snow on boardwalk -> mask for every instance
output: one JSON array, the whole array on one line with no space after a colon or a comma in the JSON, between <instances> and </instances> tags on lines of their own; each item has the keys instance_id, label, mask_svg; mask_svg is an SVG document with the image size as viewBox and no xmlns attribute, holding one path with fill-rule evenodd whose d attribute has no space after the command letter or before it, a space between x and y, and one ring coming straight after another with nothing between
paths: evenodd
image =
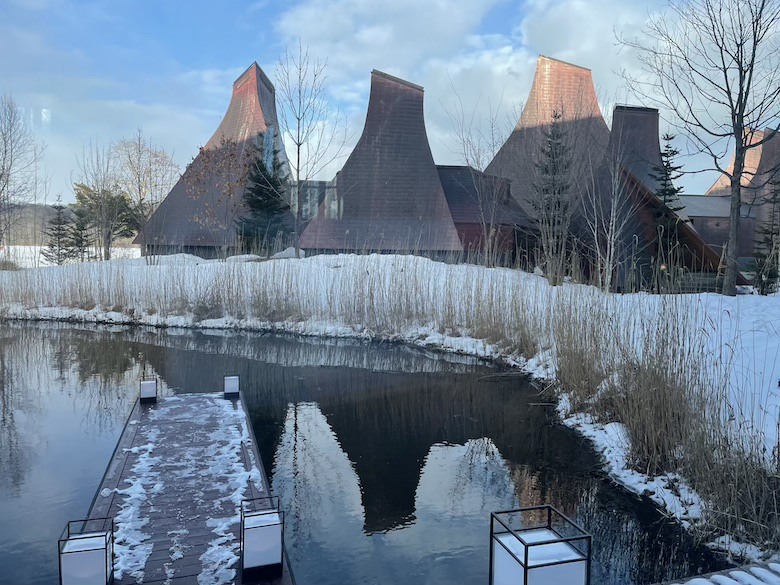
<instances>
[{"instance_id":1,"label":"snow on boardwalk","mask_svg":"<svg viewBox=\"0 0 780 585\"><path fill-rule=\"evenodd\" d=\"M138 583L176 585L221 585L241 583L239 561L240 502L244 499L267 496L267 485L242 401L224 399L221 394L190 394L158 399L156 405L136 403L90 510L89 518L110 517L115 518L115 583L121 585ZM286 569L285 575L274 582L292 583Z\"/></svg>"},{"instance_id":2,"label":"snow on boardwalk","mask_svg":"<svg viewBox=\"0 0 780 585\"><path fill-rule=\"evenodd\" d=\"M780 564L773 563L768 565L751 565L735 569L730 569L706 575L691 577L687 579L670 581L667 585L780 585Z\"/></svg>"}]
</instances>

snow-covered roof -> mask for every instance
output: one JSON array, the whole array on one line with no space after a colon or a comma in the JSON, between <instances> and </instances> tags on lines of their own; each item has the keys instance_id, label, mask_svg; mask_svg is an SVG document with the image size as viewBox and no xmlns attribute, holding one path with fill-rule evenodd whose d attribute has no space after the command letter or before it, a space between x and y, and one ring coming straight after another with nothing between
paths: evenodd
<instances>
[{"instance_id":1,"label":"snow-covered roof","mask_svg":"<svg viewBox=\"0 0 780 585\"><path fill-rule=\"evenodd\" d=\"M714 573L692 577L686 579L670 581L667 585L780 585L780 564L774 563L767 565L758 565L760 564L749 565L736 569L729 569Z\"/></svg>"}]
</instances>

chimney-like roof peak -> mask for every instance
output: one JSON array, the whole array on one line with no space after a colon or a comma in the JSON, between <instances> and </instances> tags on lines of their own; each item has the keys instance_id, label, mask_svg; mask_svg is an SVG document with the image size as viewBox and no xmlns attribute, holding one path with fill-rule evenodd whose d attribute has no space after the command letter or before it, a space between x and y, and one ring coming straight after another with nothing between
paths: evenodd
<instances>
[{"instance_id":1,"label":"chimney-like roof peak","mask_svg":"<svg viewBox=\"0 0 780 585\"><path fill-rule=\"evenodd\" d=\"M372 76L376 76L384 78L389 80L409 87L420 91L424 93L424 88L421 86L400 78L375 69L371 71Z\"/></svg>"}]
</instances>

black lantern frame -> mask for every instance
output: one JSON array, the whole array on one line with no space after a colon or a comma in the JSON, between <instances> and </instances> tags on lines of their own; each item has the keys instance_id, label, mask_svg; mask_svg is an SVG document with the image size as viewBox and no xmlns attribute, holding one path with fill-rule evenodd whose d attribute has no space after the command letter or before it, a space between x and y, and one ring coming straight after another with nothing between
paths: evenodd
<instances>
[{"instance_id":1,"label":"black lantern frame","mask_svg":"<svg viewBox=\"0 0 780 585\"><path fill-rule=\"evenodd\" d=\"M490 513L490 552L489 585L494 585L494 569L495 547L500 546L522 567L523 579L518 585L528 584L529 571L585 561L585 584L590 585L591 577L591 560L592 536L572 520L551 505L542 505ZM535 548L553 545L564 544L570 547L580 557L564 560L555 560L547 562L531 562L530 558ZM498 536L510 534L522 544L524 554L521 558L506 546ZM540 540L527 538L529 533L541 529L549 531L554 537Z\"/></svg>"},{"instance_id":2,"label":"black lantern frame","mask_svg":"<svg viewBox=\"0 0 780 585\"><path fill-rule=\"evenodd\" d=\"M113 518L92 518L72 521L68 522L58 541L58 585L63 585L62 574L62 566L63 556L98 550L105 551L106 567L105 584L110 585L114 580L113 576L115 559L114 542L115 527ZM70 551L66 550L68 544L82 540L92 539L99 537L105 538L102 546L91 548L82 548L77 551Z\"/></svg>"}]
</instances>

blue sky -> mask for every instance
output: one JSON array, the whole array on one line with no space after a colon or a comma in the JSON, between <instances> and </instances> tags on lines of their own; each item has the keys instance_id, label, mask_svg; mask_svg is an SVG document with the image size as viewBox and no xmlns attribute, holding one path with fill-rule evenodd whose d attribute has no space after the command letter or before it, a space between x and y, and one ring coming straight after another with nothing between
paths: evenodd
<instances>
[{"instance_id":1,"label":"blue sky","mask_svg":"<svg viewBox=\"0 0 780 585\"><path fill-rule=\"evenodd\" d=\"M0 0L0 92L9 92L39 120L42 107L51 112L51 123L36 129L47 144L46 167L51 178L50 201L60 192L65 200L72 200L71 181L77 155L90 140L103 144L132 134L139 126L156 143L172 151L183 166L211 136L228 105L232 81L255 59L270 75L283 48L300 36L316 55L328 59L331 99L350 119L354 144L363 128L371 69L380 69L425 86L426 128L437 163L459 163L446 110L451 109L454 87L467 109L486 115L490 108L500 110L499 119L511 126L514 108L526 99L539 52L591 68L605 111L615 102L632 102L617 71L635 66L632 55L616 46L614 30L635 33L658 3L629 0L396 0L388 2L374 0L216 1ZM686 179L687 192L703 192L712 180L709 176Z\"/></svg>"}]
</instances>

